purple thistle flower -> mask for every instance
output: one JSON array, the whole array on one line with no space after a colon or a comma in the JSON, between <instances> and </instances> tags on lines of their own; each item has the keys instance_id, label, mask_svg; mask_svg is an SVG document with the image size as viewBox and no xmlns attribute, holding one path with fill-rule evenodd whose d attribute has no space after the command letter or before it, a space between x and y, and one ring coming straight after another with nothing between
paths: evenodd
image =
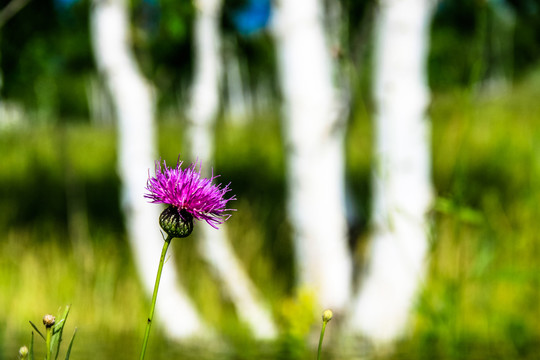
<instances>
[{"instance_id":1,"label":"purple thistle flower","mask_svg":"<svg viewBox=\"0 0 540 360\"><path fill-rule=\"evenodd\" d=\"M160 162L156 160L155 173L155 177L149 176L146 188L150 193L144 194L145 198L150 199L152 203L161 203L170 205L174 208L179 216L187 222L193 218L206 221L209 225L217 229L219 225L225 222L232 215L225 212L236 210L226 208L228 201L236 200L235 196L226 199L225 194L230 191L229 184L223 187L220 183L216 185L211 182L220 175L202 178L200 165L198 172L196 169L196 164L191 164L186 170L181 168L183 162L178 160L176 168L168 168L164 160L162 169ZM168 210L170 214L171 210L167 209L162 215ZM163 225L160 216L160 223Z\"/></svg>"}]
</instances>

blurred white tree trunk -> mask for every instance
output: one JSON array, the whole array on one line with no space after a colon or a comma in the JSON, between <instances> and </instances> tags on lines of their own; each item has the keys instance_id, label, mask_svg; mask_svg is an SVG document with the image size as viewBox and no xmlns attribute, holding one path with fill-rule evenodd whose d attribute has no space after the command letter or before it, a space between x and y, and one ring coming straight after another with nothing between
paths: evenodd
<instances>
[{"instance_id":1,"label":"blurred white tree trunk","mask_svg":"<svg viewBox=\"0 0 540 360\"><path fill-rule=\"evenodd\" d=\"M374 189L372 224L373 228L372 243L360 292L353 305L352 326L376 342L390 341L403 334L415 297L424 278L426 257L428 248L428 227L426 215L432 200L432 187L430 177L430 125L425 113L429 100L429 92L426 76L426 59L429 40L429 25L431 20L433 0L380 0L375 56L374 95L376 103L375 131L376 135L373 179Z\"/></svg>"},{"instance_id":2,"label":"blurred white tree trunk","mask_svg":"<svg viewBox=\"0 0 540 360\"><path fill-rule=\"evenodd\" d=\"M239 125L247 123L250 116L253 112L250 105L252 105L252 96L247 95L244 89L241 67L246 66L245 62L241 63L239 57L234 50L238 50L236 44L231 44L232 51L228 51L224 57L225 74L225 78L227 89L227 95L226 111L228 120L233 122Z\"/></svg>"},{"instance_id":3,"label":"blurred white tree trunk","mask_svg":"<svg viewBox=\"0 0 540 360\"><path fill-rule=\"evenodd\" d=\"M155 155L154 104L150 88L139 71L130 47L129 24L125 0L93 0L91 7L91 29L94 54L98 68L106 83L111 95L116 112L118 131L118 169L122 185L122 208L124 212L129 239L135 258L135 262L146 292L151 297L163 242L158 224L159 208L155 205L149 204L143 197L149 170L153 172ZM167 263L161 279L159 298L157 302L157 315L160 323L171 337L180 338L194 335L202 330L202 324L192 304L179 286L174 263L171 258ZM141 326L146 323L145 319L141 319Z\"/></svg>"},{"instance_id":4,"label":"blurred white tree trunk","mask_svg":"<svg viewBox=\"0 0 540 360\"><path fill-rule=\"evenodd\" d=\"M349 299L351 291L352 264L348 245L344 198L344 138L345 122L343 118L343 105L338 96L338 92L333 82L333 67L322 24L322 6L318 0L283 0L278 3L273 23L280 71L280 79L284 102L285 121L284 125L287 156L288 216L293 229L293 238L297 262L299 285L315 292L319 305L341 311Z\"/></svg>"},{"instance_id":5,"label":"blurred white tree trunk","mask_svg":"<svg viewBox=\"0 0 540 360\"><path fill-rule=\"evenodd\" d=\"M191 155L205 166L203 170L206 176L210 175L209 169L213 161L214 147L214 126L219 107L220 81L222 77L219 31L219 14L221 7L221 0L198 0L197 5L197 14L195 22L195 72L192 96L188 117L190 121L187 131L187 139L190 149ZM238 315L251 329L257 338L273 338L276 334L276 329L269 312L264 306L254 287L234 252L226 235L226 227L224 223L218 231L206 225L201 227L202 234L200 244L201 253L222 283L226 291L235 305Z\"/></svg>"}]
</instances>

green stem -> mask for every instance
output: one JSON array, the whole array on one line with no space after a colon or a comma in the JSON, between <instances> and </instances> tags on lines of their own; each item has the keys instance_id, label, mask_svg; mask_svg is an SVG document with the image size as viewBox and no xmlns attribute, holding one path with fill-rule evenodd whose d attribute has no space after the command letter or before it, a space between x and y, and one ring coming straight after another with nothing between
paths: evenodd
<instances>
[{"instance_id":1,"label":"green stem","mask_svg":"<svg viewBox=\"0 0 540 360\"><path fill-rule=\"evenodd\" d=\"M53 330L53 326L50 326L46 327L46 360L50 360L51 358L51 343Z\"/></svg>"},{"instance_id":2,"label":"green stem","mask_svg":"<svg viewBox=\"0 0 540 360\"><path fill-rule=\"evenodd\" d=\"M323 323L322 327L319 341L318 350L317 360L320 360L322 345L324 335L326 326L328 322L329 321L323 321Z\"/></svg>"},{"instance_id":3,"label":"green stem","mask_svg":"<svg viewBox=\"0 0 540 360\"><path fill-rule=\"evenodd\" d=\"M165 240L162 250L160 261L156 278L152 300L150 311L148 316L146 329L141 352L140 356L140 360L144 359L148 341L151 327L154 314L158 290L165 258L168 248L173 237L169 236Z\"/></svg>"}]
</instances>

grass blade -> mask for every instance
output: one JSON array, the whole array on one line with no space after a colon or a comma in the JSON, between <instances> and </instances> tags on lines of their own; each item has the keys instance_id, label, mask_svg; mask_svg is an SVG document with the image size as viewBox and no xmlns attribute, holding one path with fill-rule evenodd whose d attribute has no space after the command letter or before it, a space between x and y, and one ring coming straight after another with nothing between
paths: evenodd
<instances>
[{"instance_id":1,"label":"grass blade","mask_svg":"<svg viewBox=\"0 0 540 360\"><path fill-rule=\"evenodd\" d=\"M42 334L36 326L37 325L33 324L30 320L29 322L34 329L43 339L44 340L46 340L45 336Z\"/></svg>"},{"instance_id":2,"label":"grass blade","mask_svg":"<svg viewBox=\"0 0 540 360\"><path fill-rule=\"evenodd\" d=\"M28 358L29 360L33 360L34 358L34 352L33 348L34 342L34 332L32 332L31 335L31 341L29 351Z\"/></svg>"},{"instance_id":3,"label":"grass blade","mask_svg":"<svg viewBox=\"0 0 540 360\"><path fill-rule=\"evenodd\" d=\"M70 306L68 305L65 310L60 320L54 327L53 330L53 335L51 343L51 351L56 347L56 353L54 359L57 360L60 351L60 347L62 340L63 330L70 310Z\"/></svg>"},{"instance_id":4,"label":"grass blade","mask_svg":"<svg viewBox=\"0 0 540 360\"><path fill-rule=\"evenodd\" d=\"M76 327L72 337L67 350L65 360L69 360L70 355L72 347L75 337L77 330L77 328Z\"/></svg>"}]
</instances>

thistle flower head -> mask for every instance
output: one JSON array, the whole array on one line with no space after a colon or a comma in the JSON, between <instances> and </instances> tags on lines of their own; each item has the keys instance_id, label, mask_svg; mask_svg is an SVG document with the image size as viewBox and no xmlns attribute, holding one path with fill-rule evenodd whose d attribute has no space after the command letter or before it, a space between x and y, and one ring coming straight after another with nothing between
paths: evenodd
<instances>
[{"instance_id":1,"label":"thistle flower head","mask_svg":"<svg viewBox=\"0 0 540 360\"><path fill-rule=\"evenodd\" d=\"M179 223L179 226L184 227L194 219L206 221L211 226L217 229L219 225L226 221L231 215L225 212L235 210L226 208L228 201L236 200L235 196L225 198L226 193L230 191L229 185L213 184L213 180L219 176L212 176L208 178L202 178L200 166L196 171L196 164L192 164L186 169L181 168L183 162L178 161L175 168L169 168L163 160L163 168L158 160L155 167L155 176L150 176L147 183L148 194L143 195L153 203L161 203L169 205L166 216L160 217L160 223L163 229L170 235L176 237L188 236L191 231L177 231L171 223L172 220L181 222L183 220L184 224ZM171 217L174 210L178 213L178 217Z\"/></svg>"}]
</instances>

